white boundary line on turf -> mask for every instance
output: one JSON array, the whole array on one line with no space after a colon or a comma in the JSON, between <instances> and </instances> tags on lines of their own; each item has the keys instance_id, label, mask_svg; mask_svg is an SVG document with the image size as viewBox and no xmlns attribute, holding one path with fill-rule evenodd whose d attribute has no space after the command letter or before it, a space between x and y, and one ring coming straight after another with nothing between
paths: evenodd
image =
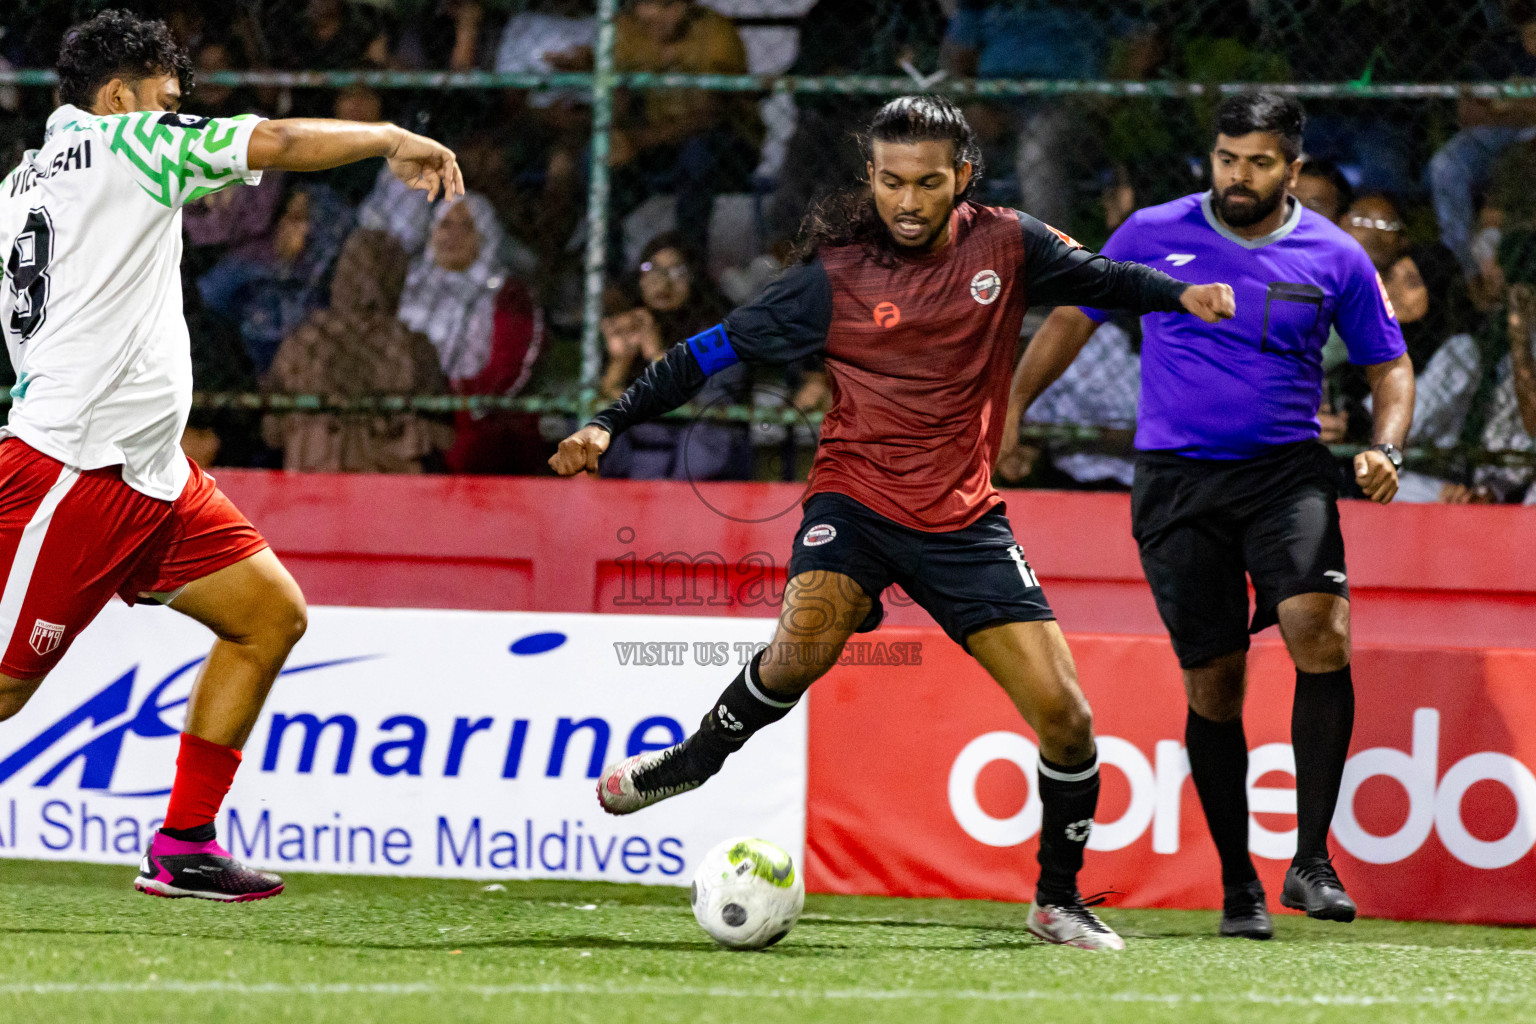
<instances>
[{"instance_id":1,"label":"white boundary line on turf","mask_svg":"<svg viewBox=\"0 0 1536 1024\"><path fill-rule=\"evenodd\" d=\"M1403 996L1317 995L1273 995L1257 992L1208 995L1189 993L1088 992L1080 993L1024 990L1000 991L969 989L811 989L646 985L616 986L564 983L448 986L424 983L331 984L249 983L218 981L166 981L77 983L52 982L0 983L0 996L51 996L136 994L214 994L312 996L523 996L694 997L775 1000L939 1001L946 1000L1005 1003L1014 1002L1088 1002L1168 1005L1223 1004L1365 1007L1389 1005L1418 1006L1528 1004L1531 997L1492 997L1482 994L1468 996L1450 992Z\"/></svg>"}]
</instances>

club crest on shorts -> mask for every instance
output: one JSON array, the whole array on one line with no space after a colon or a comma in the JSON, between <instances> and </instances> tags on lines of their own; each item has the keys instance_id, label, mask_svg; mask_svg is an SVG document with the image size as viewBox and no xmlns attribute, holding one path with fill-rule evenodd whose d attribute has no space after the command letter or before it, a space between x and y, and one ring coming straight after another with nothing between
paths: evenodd
<instances>
[{"instance_id":1,"label":"club crest on shorts","mask_svg":"<svg viewBox=\"0 0 1536 1024\"><path fill-rule=\"evenodd\" d=\"M802 545L809 547L819 546L834 540L837 534L835 527L829 524L818 524L808 529L802 539Z\"/></svg>"},{"instance_id":2,"label":"club crest on shorts","mask_svg":"<svg viewBox=\"0 0 1536 1024\"><path fill-rule=\"evenodd\" d=\"M44 656L57 649L61 642L65 631L65 625L36 619L29 641L30 647L40 656Z\"/></svg>"},{"instance_id":3,"label":"club crest on shorts","mask_svg":"<svg viewBox=\"0 0 1536 1024\"><path fill-rule=\"evenodd\" d=\"M985 269L975 274L970 283L970 292L975 301L983 305L991 304L998 298L1001 292L1001 280L997 272L991 269Z\"/></svg>"}]
</instances>

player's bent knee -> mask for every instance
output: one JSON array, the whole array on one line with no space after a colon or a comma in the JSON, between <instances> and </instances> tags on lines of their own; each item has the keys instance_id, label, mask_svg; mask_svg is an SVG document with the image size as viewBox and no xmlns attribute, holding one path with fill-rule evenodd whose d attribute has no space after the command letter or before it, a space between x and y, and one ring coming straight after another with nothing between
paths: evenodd
<instances>
[{"instance_id":1,"label":"player's bent knee","mask_svg":"<svg viewBox=\"0 0 1536 1024\"><path fill-rule=\"evenodd\" d=\"M1093 728L1093 714L1087 701L1079 695L1073 695L1050 707L1044 708L1038 716L1037 730L1044 750L1073 752L1079 755L1070 759L1075 761L1086 757L1092 746Z\"/></svg>"},{"instance_id":2,"label":"player's bent knee","mask_svg":"<svg viewBox=\"0 0 1536 1024\"><path fill-rule=\"evenodd\" d=\"M274 629L277 641L287 650L292 648L307 633L308 623L307 607L301 596L296 600L285 600L278 613Z\"/></svg>"},{"instance_id":3,"label":"player's bent knee","mask_svg":"<svg viewBox=\"0 0 1536 1024\"><path fill-rule=\"evenodd\" d=\"M263 597L253 621L245 632L245 641L256 646L270 649L284 656L304 636L308 626L307 606L296 587L274 587Z\"/></svg>"},{"instance_id":4,"label":"player's bent knee","mask_svg":"<svg viewBox=\"0 0 1536 1024\"><path fill-rule=\"evenodd\" d=\"M1337 670L1349 662L1351 647L1350 633L1347 618L1328 614L1309 614L1291 617L1283 631L1293 659L1300 670L1307 672L1324 672Z\"/></svg>"}]
</instances>

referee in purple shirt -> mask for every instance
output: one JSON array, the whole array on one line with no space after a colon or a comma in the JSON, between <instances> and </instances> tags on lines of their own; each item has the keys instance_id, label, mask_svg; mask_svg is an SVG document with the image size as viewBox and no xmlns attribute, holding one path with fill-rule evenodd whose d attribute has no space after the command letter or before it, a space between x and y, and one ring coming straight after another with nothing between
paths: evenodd
<instances>
[{"instance_id":1,"label":"referee in purple shirt","mask_svg":"<svg viewBox=\"0 0 1536 1024\"><path fill-rule=\"evenodd\" d=\"M1297 670L1292 719L1298 818L1297 846L1280 903L1325 920L1352 921L1357 911L1331 864L1326 842L1354 724L1348 590L1333 463L1319 436L1323 347L1333 326L1346 342L1351 361L1364 368L1373 394L1375 443L1353 459L1356 478L1367 497L1384 504L1392 499L1413 409L1414 380L1404 341L1381 280L1359 243L1288 195L1299 171L1304 112L1289 96L1257 92L1228 97L1217 111L1211 191L1139 211L1122 225L1102 250L1105 256L1157 266L1193 283L1228 281L1236 291L1236 317L1214 325L1167 314L1145 315L1132 522L1145 573L1183 671L1188 703L1186 742L1193 779L1222 865L1224 896L1221 935L1267 940L1273 933L1263 890L1248 852L1247 745L1242 719L1249 634L1277 623ZM1107 313L1063 306L1054 311L1033 339L1015 375L1000 462L1018 441L1018 420L1037 396L1067 368ZM1257 594L1250 621L1245 573Z\"/></svg>"}]
</instances>

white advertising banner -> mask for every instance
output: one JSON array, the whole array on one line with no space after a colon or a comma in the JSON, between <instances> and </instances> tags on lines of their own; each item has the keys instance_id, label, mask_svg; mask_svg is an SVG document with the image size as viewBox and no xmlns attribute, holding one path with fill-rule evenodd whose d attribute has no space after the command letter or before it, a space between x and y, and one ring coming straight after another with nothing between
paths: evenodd
<instances>
[{"instance_id":1,"label":"white advertising banner","mask_svg":"<svg viewBox=\"0 0 1536 1024\"><path fill-rule=\"evenodd\" d=\"M614 818L601 812L594 791L602 766L626 754L671 745L690 732L750 654L771 636L771 620L346 608L314 608L308 630L275 686L244 751L244 761L217 825L222 843L240 858L278 870L495 878L577 878L686 885L700 856L723 838L745 834L766 838L802 858L805 826L807 724L804 706L754 739L707 786L631 816ZM172 611L112 603L83 635L26 708L0 726L0 856L135 863L164 811L191 682L213 639L205 629Z\"/></svg>"}]
</instances>

